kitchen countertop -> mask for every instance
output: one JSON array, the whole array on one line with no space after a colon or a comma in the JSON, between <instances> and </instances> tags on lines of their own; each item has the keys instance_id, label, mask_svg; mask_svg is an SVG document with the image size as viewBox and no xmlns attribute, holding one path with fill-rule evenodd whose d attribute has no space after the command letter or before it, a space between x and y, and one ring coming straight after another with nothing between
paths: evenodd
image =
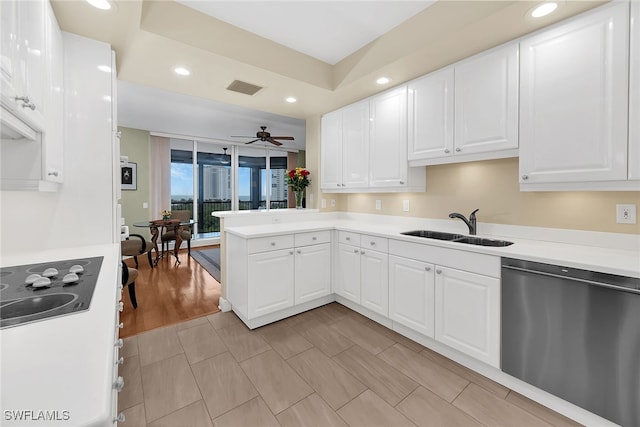
<instances>
[{"instance_id":1,"label":"kitchen countertop","mask_svg":"<svg viewBox=\"0 0 640 427\"><path fill-rule=\"evenodd\" d=\"M110 244L48 251L2 255L2 266L8 266L98 256L104 257L96 287L88 310L77 313L4 329L0 331L1 350L0 355L1 425L6 426L41 426L46 425L101 426L113 425L112 403L116 309L119 254L119 244ZM62 421L47 421L34 419L42 415L39 411L47 411ZM32 419L20 422L14 419L18 410Z\"/></svg>"},{"instance_id":2,"label":"kitchen countertop","mask_svg":"<svg viewBox=\"0 0 640 427\"><path fill-rule=\"evenodd\" d=\"M267 224L225 227L224 231L245 238L263 237L272 235L332 229L363 233L403 241L485 254L522 259L632 277L640 277L640 251L629 248L636 239L640 242L640 236L621 235L619 240L632 241L631 245L620 245L623 249L568 242L559 242L519 237L518 234L526 236L534 227L522 227L490 225L486 226L479 224L478 230L488 229L493 230L491 234L479 233L477 237L482 237L512 241L513 245L505 247L490 247L409 236L399 233L417 229L415 224L394 222L384 223L366 215L367 220L357 219L343 219L331 217L286 223L271 223ZM467 234L450 221L424 221L424 229ZM573 230L569 233L578 236L577 240L596 240L604 233L613 241L617 238L610 233L582 232ZM553 235L553 230L540 228L542 235Z\"/></svg>"}]
</instances>

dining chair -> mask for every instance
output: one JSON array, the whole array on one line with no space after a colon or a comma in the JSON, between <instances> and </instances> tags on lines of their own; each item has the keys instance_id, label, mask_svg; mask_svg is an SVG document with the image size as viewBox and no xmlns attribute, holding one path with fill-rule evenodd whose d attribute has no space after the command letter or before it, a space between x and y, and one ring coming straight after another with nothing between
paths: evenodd
<instances>
[{"instance_id":1,"label":"dining chair","mask_svg":"<svg viewBox=\"0 0 640 427\"><path fill-rule=\"evenodd\" d=\"M138 270L130 267L122 259L122 285L127 287L132 304L133 308L136 309L137 307L137 303L135 291L135 281L138 276Z\"/></svg>"},{"instance_id":2,"label":"dining chair","mask_svg":"<svg viewBox=\"0 0 640 427\"><path fill-rule=\"evenodd\" d=\"M188 210L177 210L171 212L171 219L177 219L181 221L181 223L188 222L191 218L191 212ZM163 254L165 249L165 242L168 250L168 242L176 240L175 232L172 228L172 230L167 231L161 235L162 248ZM182 239L187 242L188 253L190 256L190 244L192 233L192 229L190 225L188 226L183 226L182 230L180 231Z\"/></svg>"},{"instance_id":3,"label":"dining chair","mask_svg":"<svg viewBox=\"0 0 640 427\"><path fill-rule=\"evenodd\" d=\"M130 256L134 258L136 268L139 268L137 256L141 255L146 253L150 267L153 268L152 252L151 252L154 246L152 242L146 240L142 235L136 234L129 234L129 237L125 240L121 240L121 252L122 256Z\"/></svg>"}]
</instances>

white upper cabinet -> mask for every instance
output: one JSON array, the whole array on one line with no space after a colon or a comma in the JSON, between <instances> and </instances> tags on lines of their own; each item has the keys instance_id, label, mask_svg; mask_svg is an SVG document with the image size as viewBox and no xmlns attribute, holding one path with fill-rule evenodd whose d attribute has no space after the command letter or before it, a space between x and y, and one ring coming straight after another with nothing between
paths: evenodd
<instances>
[{"instance_id":1,"label":"white upper cabinet","mask_svg":"<svg viewBox=\"0 0 640 427\"><path fill-rule=\"evenodd\" d=\"M408 164L407 157L407 89L405 85L372 98L370 102L371 126L370 130L371 140L369 155L370 186L375 187L389 187L406 185Z\"/></svg>"},{"instance_id":2,"label":"white upper cabinet","mask_svg":"<svg viewBox=\"0 0 640 427\"><path fill-rule=\"evenodd\" d=\"M630 53L630 74L629 129L629 162L628 178L631 180L640 180L640 1L631 2Z\"/></svg>"},{"instance_id":3,"label":"white upper cabinet","mask_svg":"<svg viewBox=\"0 0 640 427\"><path fill-rule=\"evenodd\" d=\"M455 128L454 145L456 154L466 154L518 148L518 45L514 43L475 56L455 65Z\"/></svg>"},{"instance_id":4,"label":"white upper cabinet","mask_svg":"<svg viewBox=\"0 0 640 427\"><path fill-rule=\"evenodd\" d=\"M454 74L453 67L448 67L408 83L408 159L413 160L447 156L453 153L454 88Z\"/></svg>"},{"instance_id":5,"label":"white upper cabinet","mask_svg":"<svg viewBox=\"0 0 640 427\"><path fill-rule=\"evenodd\" d=\"M369 164L368 164L369 142L369 101L362 101L342 109L342 186L348 188L362 188L367 187L368 183Z\"/></svg>"},{"instance_id":6,"label":"white upper cabinet","mask_svg":"<svg viewBox=\"0 0 640 427\"><path fill-rule=\"evenodd\" d=\"M323 189L328 188L340 188L342 184L342 111L336 111L323 115L321 122L321 132L322 136L321 153L321 186Z\"/></svg>"},{"instance_id":7,"label":"white upper cabinet","mask_svg":"<svg viewBox=\"0 0 640 427\"><path fill-rule=\"evenodd\" d=\"M47 91L45 99L45 132L43 136L44 170L43 178L47 181L62 183L64 179L63 170L63 125L64 121L63 106L63 63L62 59L64 55L62 34L50 4L47 2L46 27L47 48L46 59L48 73L47 80Z\"/></svg>"},{"instance_id":8,"label":"white upper cabinet","mask_svg":"<svg viewBox=\"0 0 640 427\"><path fill-rule=\"evenodd\" d=\"M522 190L531 184L546 183L566 183L627 180L628 85L629 21L629 2L613 3L521 40L520 140L520 181Z\"/></svg>"}]
</instances>

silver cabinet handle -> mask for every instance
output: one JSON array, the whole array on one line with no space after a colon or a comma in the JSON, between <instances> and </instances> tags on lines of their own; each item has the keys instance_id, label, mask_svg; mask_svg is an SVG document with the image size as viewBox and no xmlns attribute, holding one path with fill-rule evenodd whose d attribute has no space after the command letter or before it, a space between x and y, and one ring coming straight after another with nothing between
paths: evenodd
<instances>
[{"instance_id":1,"label":"silver cabinet handle","mask_svg":"<svg viewBox=\"0 0 640 427\"><path fill-rule=\"evenodd\" d=\"M445 149L444 152L445 153L450 153L450 150L449 149Z\"/></svg>"},{"instance_id":2,"label":"silver cabinet handle","mask_svg":"<svg viewBox=\"0 0 640 427\"><path fill-rule=\"evenodd\" d=\"M376 242L372 241L371 240L370 245L374 246L376 244L374 243Z\"/></svg>"},{"instance_id":3,"label":"silver cabinet handle","mask_svg":"<svg viewBox=\"0 0 640 427\"><path fill-rule=\"evenodd\" d=\"M30 101L29 97L25 95L26 96L16 97L14 98L16 102L17 101L22 101L24 103L29 103Z\"/></svg>"},{"instance_id":4,"label":"silver cabinet handle","mask_svg":"<svg viewBox=\"0 0 640 427\"><path fill-rule=\"evenodd\" d=\"M443 273L442 272L442 270L438 269L436 269L436 273L439 274Z\"/></svg>"},{"instance_id":5,"label":"silver cabinet handle","mask_svg":"<svg viewBox=\"0 0 640 427\"><path fill-rule=\"evenodd\" d=\"M33 112L36 108L35 104L31 103L23 103L21 106L24 108L30 108Z\"/></svg>"},{"instance_id":6,"label":"silver cabinet handle","mask_svg":"<svg viewBox=\"0 0 640 427\"><path fill-rule=\"evenodd\" d=\"M461 152L462 151L460 147L458 147L454 150L457 152Z\"/></svg>"},{"instance_id":7,"label":"silver cabinet handle","mask_svg":"<svg viewBox=\"0 0 640 427\"><path fill-rule=\"evenodd\" d=\"M301 250L299 248L297 251L298 254L301 254Z\"/></svg>"},{"instance_id":8,"label":"silver cabinet handle","mask_svg":"<svg viewBox=\"0 0 640 427\"><path fill-rule=\"evenodd\" d=\"M116 360L116 365L122 365L124 362L124 357L120 357L120 358Z\"/></svg>"},{"instance_id":9,"label":"silver cabinet handle","mask_svg":"<svg viewBox=\"0 0 640 427\"><path fill-rule=\"evenodd\" d=\"M48 176L57 176L55 177L59 176L59 172L57 171L50 171L49 173L48 171Z\"/></svg>"},{"instance_id":10,"label":"silver cabinet handle","mask_svg":"<svg viewBox=\"0 0 640 427\"><path fill-rule=\"evenodd\" d=\"M121 423L125 422L125 414L121 412L114 420L113 423L116 423L121 422Z\"/></svg>"},{"instance_id":11,"label":"silver cabinet handle","mask_svg":"<svg viewBox=\"0 0 640 427\"><path fill-rule=\"evenodd\" d=\"M274 242L269 243L272 245L270 246L274 246L277 244Z\"/></svg>"},{"instance_id":12,"label":"silver cabinet handle","mask_svg":"<svg viewBox=\"0 0 640 427\"><path fill-rule=\"evenodd\" d=\"M366 253L364 251L360 251L360 254L363 255Z\"/></svg>"},{"instance_id":13,"label":"silver cabinet handle","mask_svg":"<svg viewBox=\"0 0 640 427\"><path fill-rule=\"evenodd\" d=\"M315 241L317 240L317 237L312 237L312 240Z\"/></svg>"},{"instance_id":14,"label":"silver cabinet handle","mask_svg":"<svg viewBox=\"0 0 640 427\"><path fill-rule=\"evenodd\" d=\"M122 329L124 327L124 323L122 322L121 322L118 324L118 328Z\"/></svg>"},{"instance_id":15,"label":"silver cabinet handle","mask_svg":"<svg viewBox=\"0 0 640 427\"><path fill-rule=\"evenodd\" d=\"M346 241L350 241L351 240L350 237L346 237L345 239Z\"/></svg>"},{"instance_id":16,"label":"silver cabinet handle","mask_svg":"<svg viewBox=\"0 0 640 427\"><path fill-rule=\"evenodd\" d=\"M124 307L124 304L121 300L117 305L117 307L116 305L118 311L121 312L122 312Z\"/></svg>"},{"instance_id":17,"label":"silver cabinet handle","mask_svg":"<svg viewBox=\"0 0 640 427\"><path fill-rule=\"evenodd\" d=\"M292 249L290 252L289 250L289 255L293 255L294 253L294 252Z\"/></svg>"},{"instance_id":18,"label":"silver cabinet handle","mask_svg":"<svg viewBox=\"0 0 640 427\"><path fill-rule=\"evenodd\" d=\"M431 271L431 267L427 267L429 266L425 267L425 271Z\"/></svg>"},{"instance_id":19,"label":"silver cabinet handle","mask_svg":"<svg viewBox=\"0 0 640 427\"><path fill-rule=\"evenodd\" d=\"M399 184L403 185L406 183L404 181L400 181Z\"/></svg>"},{"instance_id":20,"label":"silver cabinet handle","mask_svg":"<svg viewBox=\"0 0 640 427\"><path fill-rule=\"evenodd\" d=\"M123 339L118 339L115 343L115 347L119 348L119 349L123 347L124 341L123 343Z\"/></svg>"},{"instance_id":21,"label":"silver cabinet handle","mask_svg":"<svg viewBox=\"0 0 640 427\"><path fill-rule=\"evenodd\" d=\"M358 249L354 249L354 253L357 253L355 254L359 253L359 250Z\"/></svg>"},{"instance_id":22,"label":"silver cabinet handle","mask_svg":"<svg viewBox=\"0 0 640 427\"><path fill-rule=\"evenodd\" d=\"M341 187L346 187L346 185L344 184L340 184L343 186Z\"/></svg>"},{"instance_id":23,"label":"silver cabinet handle","mask_svg":"<svg viewBox=\"0 0 640 427\"><path fill-rule=\"evenodd\" d=\"M114 388L119 392L121 392L124 386L124 379L122 376L118 376L118 377L114 385Z\"/></svg>"},{"instance_id":24,"label":"silver cabinet handle","mask_svg":"<svg viewBox=\"0 0 640 427\"><path fill-rule=\"evenodd\" d=\"M337 185L336 183L337 187L339 187L342 185L338 183Z\"/></svg>"},{"instance_id":25,"label":"silver cabinet handle","mask_svg":"<svg viewBox=\"0 0 640 427\"><path fill-rule=\"evenodd\" d=\"M524 181L529 179L528 175L524 174L526 175L522 175L522 180Z\"/></svg>"}]
</instances>

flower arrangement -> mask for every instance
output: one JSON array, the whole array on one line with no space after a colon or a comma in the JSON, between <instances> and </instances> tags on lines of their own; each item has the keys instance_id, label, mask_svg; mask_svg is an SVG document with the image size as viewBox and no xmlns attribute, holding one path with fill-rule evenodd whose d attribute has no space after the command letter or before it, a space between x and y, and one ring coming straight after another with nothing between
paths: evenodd
<instances>
[{"instance_id":1,"label":"flower arrangement","mask_svg":"<svg viewBox=\"0 0 640 427\"><path fill-rule=\"evenodd\" d=\"M162 218L164 221L168 221L169 220L171 215L171 211L167 210L163 210L161 213Z\"/></svg>"},{"instance_id":2,"label":"flower arrangement","mask_svg":"<svg viewBox=\"0 0 640 427\"><path fill-rule=\"evenodd\" d=\"M287 171L287 184L291 187L293 191L302 191L308 186L309 186L311 181L308 177L310 174L310 172L304 168L298 167L294 169Z\"/></svg>"}]
</instances>

